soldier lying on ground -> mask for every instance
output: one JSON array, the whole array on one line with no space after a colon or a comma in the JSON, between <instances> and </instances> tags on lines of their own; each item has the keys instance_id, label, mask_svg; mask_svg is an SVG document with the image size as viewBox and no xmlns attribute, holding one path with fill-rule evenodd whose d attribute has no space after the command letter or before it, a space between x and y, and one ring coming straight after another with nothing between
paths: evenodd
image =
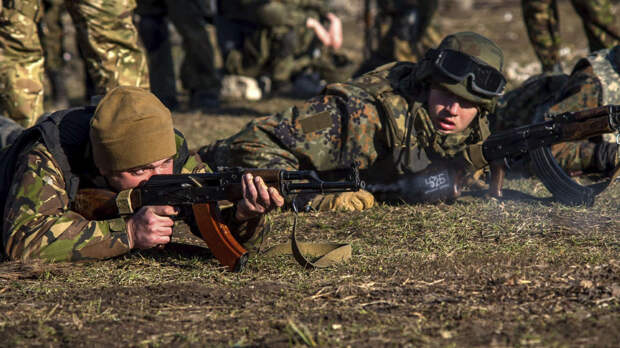
<instances>
[{"instance_id":1,"label":"soldier lying on ground","mask_svg":"<svg viewBox=\"0 0 620 348\"><path fill-rule=\"evenodd\" d=\"M90 107L71 109L65 113L58 127L60 134L52 144L37 139L18 151L12 181L3 183L0 175L0 185L10 185L5 203L2 230L4 253L12 259L41 258L51 260L83 260L108 258L126 253L133 249L146 249L170 243L174 215L178 214L173 206L145 206L127 219L121 218L91 222L70 209L71 191L77 188L71 177L75 174L79 179L79 188L90 187L106 188L117 192L135 187L156 174L204 172L210 170L195 156L189 156L183 136L174 130L170 113L154 95L136 87L118 87L107 94L96 108ZM267 188L261 178L245 175L244 199L236 203L236 209L230 209L227 220L232 232L248 238L262 231L261 216L273 208L283 204L284 200L277 190ZM66 156L69 168L62 166L62 155ZM51 148L60 145L61 150ZM13 146L20 144L19 139Z\"/></svg>"},{"instance_id":2,"label":"soldier lying on ground","mask_svg":"<svg viewBox=\"0 0 620 348\"><path fill-rule=\"evenodd\" d=\"M503 54L500 48L483 36L469 31L447 36L436 49L429 50L419 64L400 62L386 65L351 81L328 85L323 94L310 99L300 107L294 107L277 114L252 121L239 133L198 150L202 160L212 166L230 166L280 168L289 170L306 169L325 171L346 167L355 161L359 161L362 178L370 183L390 182L403 174L420 172L436 161L448 160L456 162L470 174L488 164L470 145L479 143L489 135L487 116L494 106L505 85L505 80L501 72L503 65ZM318 196L309 204L320 209L344 208L349 209L363 209L373 205L374 199L369 192Z\"/></svg>"},{"instance_id":3,"label":"soldier lying on ground","mask_svg":"<svg viewBox=\"0 0 620 348\"><path fill-rule=\"evenodd\" d=\"M503 87L504 81L500 72L503 60L501 52L492 42L474 33L458 33L445 38L436 50L430 50L420 64L396 63L384 66L353 81L328 86L323 96L311 99L301 107L294 107L284 112L251 122L240 133L199 150L203 160L214 166L228 166L302 168L329 170L345 166L352 161L359 160L363 168L362 177L369 183L393 182L401 174L420 172L436 161L449 160L471 173L488 165L483 157L475 152L476 144L488 137L487 117ZM532 123L537 105L544 111L551 105L551 112L576 110L617 102L617 70L610 71L610 61L603 52L580 63L567 83L564 76L556 85L534 89L527 85L501 98L502 103L497 109L499 122L494 122L498 130ZM584 141L553 146L553 151L560 163L569 170L608 172L618 165L617 146L609 143L599 144ZM363 209L373 205L373 196L368 193L344 193L314 198L310 203L316 209ZM479 79L481 71L496 78ZM587 70L598 76L587 77ZM598 93L589 93L595 86ZM461 79L448 77L466 76ZM557 96L550 93L559 90Z\"/></svg>"}]
</instances>

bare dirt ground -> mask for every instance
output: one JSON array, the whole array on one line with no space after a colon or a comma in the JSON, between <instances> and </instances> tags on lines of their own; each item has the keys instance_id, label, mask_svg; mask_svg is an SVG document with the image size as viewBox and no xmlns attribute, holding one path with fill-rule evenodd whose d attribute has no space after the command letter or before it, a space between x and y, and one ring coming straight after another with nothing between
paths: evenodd
<instances>
[{"instance_id":1,"label":"bare dirt ground","mask_svg":"<svg viewBox=\"0 0 620 348\"><path fill-rule=\"evenodd\" d=\"M452 205L377 206L367 211L352 213L310 213L300 216L299 233L302 240L347 242L354 247L351 261L326 270L305 271L290 258L251 258L245 270L232 274L218 265L202 242L181 228L175 232L174 242L163 251L135 252L116 259L84 264L4 263L0 265L0 346L395 346L579 346L618 347L620 333L620 184L600 195L593 207L567 207L548 201L544 187L535 179L509 180L508 187L532 195L528 200L514 194L503 200L488 200L472 193ZM438 17L444 33L472 29L492 38L504 49L510 68L531 70L538 66L526 35L517 1L480 1L469 14L450 8ZM302 100L280 97L265 102L228 104L210 113L176 113L175 124L188 136L192 148L231 134L251 118L277 111ZM576 55L585 53L587 44L578 19L567 1L560 1L561 25L568 68ZM272 214L273 229L266 246L287 240L293 216L290 211ZM362 51L358 36L352 35L345 48L354 56ZM347 24L348 33L362 32L358 20Z\"/></svg>"}]
</instances>

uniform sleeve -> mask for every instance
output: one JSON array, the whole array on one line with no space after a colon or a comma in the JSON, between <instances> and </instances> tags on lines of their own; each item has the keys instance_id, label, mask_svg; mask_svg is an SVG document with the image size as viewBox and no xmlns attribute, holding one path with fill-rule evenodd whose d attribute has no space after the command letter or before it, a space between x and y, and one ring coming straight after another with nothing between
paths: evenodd
<instances>
[{"instance_id":1,"label":"uniform sleeve","mask_svg":"<svg viewBox=\"0 0 620 348\"><path fill-rule=\"evenodd\" d=\"M22 155L22 160L15 173L10 189L4 214L3 239L6 254L12 259L24 259L37 258L56 261L72 261L102 259L121 255L130 251L125 221L121 218L101 221L89 221L69 208L69 199L66 191L62 173L49 153L43 145L37 144Z\"/></svg>"}]
</instances>

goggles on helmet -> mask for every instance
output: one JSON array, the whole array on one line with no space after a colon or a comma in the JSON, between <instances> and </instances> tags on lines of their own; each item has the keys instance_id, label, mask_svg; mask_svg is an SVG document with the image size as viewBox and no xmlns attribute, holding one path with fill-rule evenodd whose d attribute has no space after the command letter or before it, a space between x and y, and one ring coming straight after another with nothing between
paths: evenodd
<instances>
[{"instance_id":1,"label":"goggles on helmet","mask_svg":"<svg viewBox=\"0 0 620 348\"><path fill-rule=\"evenodd\" d=\"M504 76L496 69L467 54L457 51L449 49L440 49L442 50L430 49L429 56L435 67L448 77L460 82L471 76L471 87L473 91L486 96L493 97L501 95L506 84Z\"/></svg>"}]
</instances>

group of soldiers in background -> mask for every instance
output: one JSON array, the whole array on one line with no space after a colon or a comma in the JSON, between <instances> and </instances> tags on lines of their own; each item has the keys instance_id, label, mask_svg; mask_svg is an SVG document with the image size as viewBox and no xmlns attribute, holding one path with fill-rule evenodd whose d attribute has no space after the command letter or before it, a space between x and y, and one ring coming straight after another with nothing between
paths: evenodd
<instances>
[{"instance_id":1,"label":"group of soldiers in background","mask_svg":"<svg viewBox=\"0 0 620 348\"><path fill-rule=\"evenodd\" d=\"M334 15L329 12L329 0L289 0L267 1L243 0L185 0L172 2L167 0L103 1L26 0L22 1L3 0L0 35L0 112L24 126L31 126L43 112L43 70L50 81L50 97L56 109L69 105L63 70L64 60L62 15L66 8L74 22L80 55L84 58L86 99L103 94L119 84L149 88L173 111L179 104L168 21L172 22L183 41L184 58L180 71L180 80L189 97L188 110L218 107L223 77L227 83L229 96L231 88L261 88L257 93L243 93L237 96L253 100L291 85L303 95L316 95L326 83L342 81L392 61L418 61L426 50L436 46L442 36L432 21L438 9L438 0L413 0L365 1L367 54L363 63L358 67L334 45L322 39L319 31L331 32ZM553 0L522 0L523 13L529 36L545 72L560 71L557 1ZM614 46L620 42L609 0L570 0L582 19L591 51ZM226 80L225 76L242 76L250 79ZM218 70L217 55L221 56L222 66ZM135 27L133 12L138 15ZM318 26L309 25L311 18ZM247 81L255 83L250 86L245 85Z\"/></svg>"}]
</instances>

